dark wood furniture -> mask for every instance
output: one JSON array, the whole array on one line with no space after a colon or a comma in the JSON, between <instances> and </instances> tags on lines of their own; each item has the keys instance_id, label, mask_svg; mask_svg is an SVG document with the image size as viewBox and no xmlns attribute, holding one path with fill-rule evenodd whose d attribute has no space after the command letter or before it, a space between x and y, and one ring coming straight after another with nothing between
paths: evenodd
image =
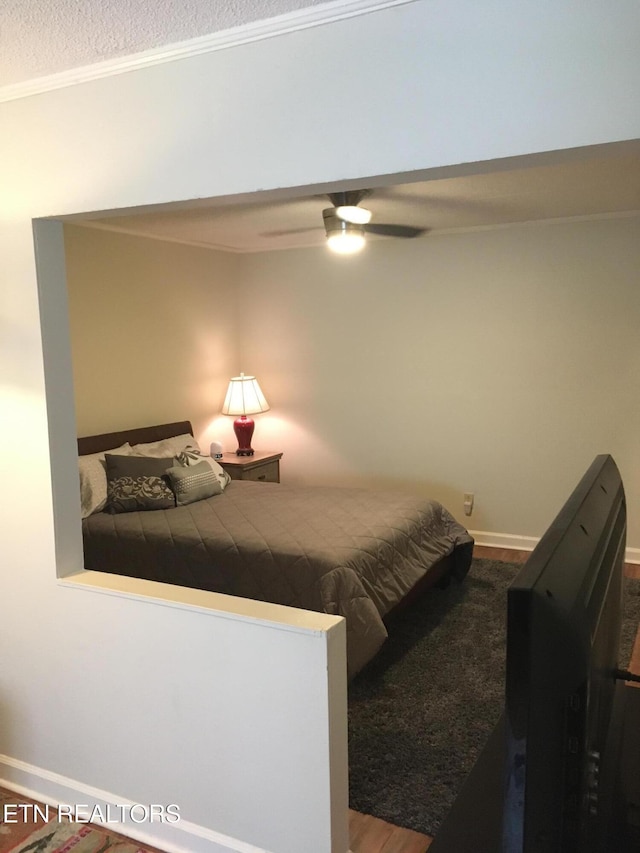
<instances>
[{"instance_id":1,"label":"dark wood furniture","mask_svg":"<svg viewBox=\"0 0 640 853\"><path fill-rule=\"evenodd\" d=\"M217 460L233 480L247 480L276 483L280 483L280 474L279 461L282 457L282 453L256 451L253 456L239 456L232 452L224 453L223 458Z\"/></svg>"},{"instance_id":2,"label":"dark wood furniture","mask_svg":"<svg viewBox=\"0 0 640 853\"><path fill-rule=\"evenodd\" d=\"M134 444L154 442L184 434L193 434L193 429L189 420L173 423L78 438L78 455L86 455L106 451L127 442ZM279 461L283 453L265 452L256 452L252 457L241 457L233 453L225 453L222 459L217 460L233 479L280 483Z\"/></svg>"},{"instance_id":3,"label":"dark wood furniture","mask_svg":"<svg viewBox=\"0 0 640 853\"><path fill-rule=\"evenodd\" d=\"M115 448L128 441L132 444L147 443L158 441L184 434L193 434L193 429L190 421L184 421L173 423L109 433L86 437L77 438L78 455L87 455L102 452Z\"/></svg>"}]
</instances>

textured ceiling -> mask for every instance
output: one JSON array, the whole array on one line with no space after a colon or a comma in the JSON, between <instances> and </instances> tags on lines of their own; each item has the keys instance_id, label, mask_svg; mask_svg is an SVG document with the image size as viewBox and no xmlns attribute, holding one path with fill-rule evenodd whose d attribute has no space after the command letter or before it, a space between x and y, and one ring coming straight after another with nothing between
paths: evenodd
<instances>
[{"instance_id":1,"label":"textured ceiling","mask_svg":"<svg viewBox=\"0 0 640 853\"><path fill-rule=\"evenodd\" d=\"M321 0L0 0L0 86L15 84L55 73L133 54L221 31L319 4Z\"/></svg>"},{"instance_id":2,"label":"textured ceiling","mask_svg":"<svg viewBox=\"0 0 640 853\"><path fill-rule=\"evenodd\" d=\"M39 78L174 45L317 6L333 10L335 3L323 3L318 0L0 0L0 89ZM376 188L365 204L373 211L374 222L415 225L437 231L483 227L499 227L509 223L584 216L616 215L640 210L640 150L627 144L622 153L614 146L587 159L475 175ZM259 195L238 205L232 201L204 203L185 211L174 207L138 216L128 215L90 223L95 226L240 252L323 244L322 209L329 205L326 197L296 193L296 197L281 194L276 198Z\"/></svg>"}]
</instances>

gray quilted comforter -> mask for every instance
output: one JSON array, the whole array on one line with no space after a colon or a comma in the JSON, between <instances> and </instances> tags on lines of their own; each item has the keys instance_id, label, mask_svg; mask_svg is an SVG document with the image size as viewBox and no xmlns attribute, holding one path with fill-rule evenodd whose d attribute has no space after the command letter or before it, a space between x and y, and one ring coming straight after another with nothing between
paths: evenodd
<instances>
[{"instance_id":1,"label":"gray quilted comforter","mask_svg":"<svg viewBox=\"0 0 640 853\"><path fill-rule=\"evenodd\" d=\"M147 579L345 616L347 621L348 666L350 678L375 655L388 634L382 619L442 557L456 553L455 574L462 580L470 563L472 537L439 503L396 492L346 488L298 487L233 480L221 495L172 509L118 514L97 513L82 521L86 568Z\"/></svg>"}]
</instances>

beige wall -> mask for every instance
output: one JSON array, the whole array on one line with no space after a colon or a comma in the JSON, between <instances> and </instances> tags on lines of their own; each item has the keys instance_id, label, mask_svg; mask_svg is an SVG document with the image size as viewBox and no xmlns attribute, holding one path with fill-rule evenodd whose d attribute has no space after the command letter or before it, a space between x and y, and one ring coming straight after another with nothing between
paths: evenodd
<instances>
[{"instance_id":1,"label":"beige wall","mask_svg":"<svg viewBox=\"0 0 640 853\"><path fill-rule=\"evenodd\" d=\"M473 530L528 538L539 536L595 454L610 451L619 462L632 506L640 497L639 457L640 411L632 391L640 374L640 342L635 332L640 303L636 272L640 265L639 217L593 221L536 224L405 241L372 241L358 258L331 257L323 248L238 256L79 228L66 229L78 419L93 429L152 423L159 419L210 418L215 435L232 445L225 418L215 421L227 377L244 364L257 373L273 409L257 421L254 446L285 451L282 478L289 482L397 486L438 498ZM462 516L462 493L475 492L474 516ZM631 512L629 546L640 546L640 531ZM173 351L158 354L158 327ZM138 343L113 353L113 337ZM244 305L241 325L231 322L240 299ZM217 306L224 323L209 322ZM179 319L177 337L169 332Z\"/></svg>"},{"instance_id":2,"label":"beige wall","mask_svg":"<svg viewBox=\"0 0 640 853\"><path fill-rule=\"evenodd\" d=\"M230 374L237 370L236 340L234 315L237 257L227 253L218 253L196 247L69 225L64 229L78 435L82 435L190 418L197 433L204 431L216 413Z\"/></svg>"},{"instance_id":3,"label":"beige wall","mask_svg":"<svg viewBox=\"0 0 640 853\"><path fill-rule=\"evenodd\" d=\"M640 217L518 226L496 230L371 243L359 258L332 257L323 249L246 256L242 265L244 298L254 306L243 327L243 353L258 369L272 399L273 411L265 417L264 440L277 441L265 419L278 414L286 477L302 481L334 480L411 488L440 499L473 530L538 538L597 453L612 453L621 468L630 505L629 546L640 547L640 527L634 509L640 502L640 408L636 391L640 374L640 287ZM474 516L465 520L461 506L465 490L476 493Z\"/></svg>"}]
</instances>

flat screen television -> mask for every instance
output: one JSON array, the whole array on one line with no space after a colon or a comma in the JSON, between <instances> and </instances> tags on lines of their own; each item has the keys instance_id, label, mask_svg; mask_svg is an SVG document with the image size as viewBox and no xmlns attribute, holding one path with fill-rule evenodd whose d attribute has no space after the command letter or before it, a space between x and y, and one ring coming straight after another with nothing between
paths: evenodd
<instances>
[{"instance_id":1,"label":"flat screen television","mask_svg":"<svg viewBox=\"0 0 640 853\"><path fill-rule=\"evenodd\" d=\"M602 455L594 460L508 590L505 720L506 744L502 818L502 853L610 853L608 834L615 808L612 775L618 757L611 754L617 748L612 729L617 712L618 653L622 619L623 577L626 534L626 502L621 478L612 456Z\"/></svg>"}]
</instances>

